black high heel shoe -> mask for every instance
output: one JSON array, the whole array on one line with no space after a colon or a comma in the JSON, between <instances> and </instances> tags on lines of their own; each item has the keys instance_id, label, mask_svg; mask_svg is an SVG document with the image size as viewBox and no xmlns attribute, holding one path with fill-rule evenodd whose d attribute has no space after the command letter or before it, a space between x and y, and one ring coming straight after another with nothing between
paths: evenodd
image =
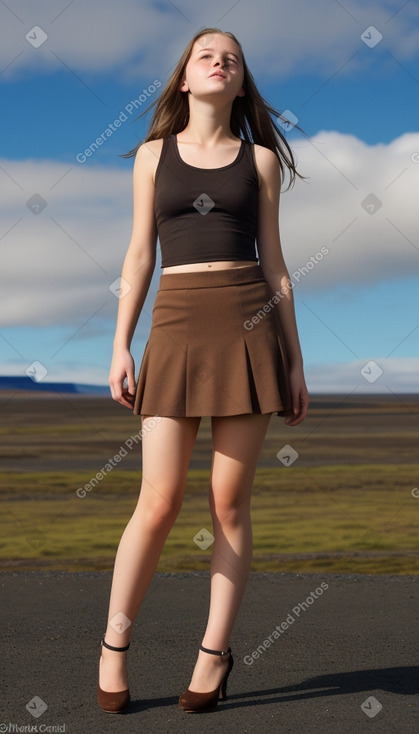
<instances>
[{"instance_id":1,"label":"black high heel shoe","mask_svg":"<svg viewBox=\"0 0 419 734\"><path fill-rule=\"evenodd\" d=\"M186 712L200 712L209 711L215 709L219 700L226 700L227 696L227 683L228 677L233 667L234 662L230 646L226 652L222 651L209 650L201 645L200 650L210 654L222 656L228 656L228 668L219 686L214 691L203 693L192 691L189 688L184 691L179 698L179 706Z\"/></svg>"},{"instance_id":2,"label":"black high heel shoe","mask_svg":"<svg viewBox=\"0 0 419 734\"><path fill-rule=\"evenodd\" d=\"M109 692L101 690L98 679L97 698L99 705L102 709L104 711L108 713L119 713L126 709L130 702L130 694L129 689L117 692ZM124 647L115 647L108 644L103 637L101 645L111 650L121 652L128 650L130 643Z\"/></svg>"}]
</instances>

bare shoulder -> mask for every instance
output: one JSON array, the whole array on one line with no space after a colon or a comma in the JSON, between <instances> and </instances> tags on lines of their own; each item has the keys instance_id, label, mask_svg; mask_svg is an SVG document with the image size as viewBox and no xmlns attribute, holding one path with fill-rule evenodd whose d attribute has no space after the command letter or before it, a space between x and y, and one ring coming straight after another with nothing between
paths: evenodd
<instances>
[{"instance_id":1,"label":"bare shoulder","mask_svg":"<svg viewBox=\"0 0 419 734\"><path fill-rule=\"evenodd\" d=\"M279 170L279 163L277 155L269 148L258 144L254 144L255 161L259 176L260 182L269 181L276 175Z\"/></svg>"},{"instance_id":2,"label":"bare shoulder","mask_svg":"<svg viewBox=\"0 0 419 734\"><path fill-rule=\"evenodd\" d=\"M137 151L135 158L135 168L139 170L140 169L144 171L151 177L154 184L155 178L155 174L160 157L163 144L164 138L157 139L148 141L141 144Z\"/></svg>"}]
</instances>

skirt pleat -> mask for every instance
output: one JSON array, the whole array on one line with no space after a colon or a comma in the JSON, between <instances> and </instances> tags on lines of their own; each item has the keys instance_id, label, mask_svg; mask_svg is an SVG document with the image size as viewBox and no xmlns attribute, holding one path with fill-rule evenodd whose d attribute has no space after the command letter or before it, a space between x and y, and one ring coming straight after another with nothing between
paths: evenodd
<instances>
[{"instance_id":1,"label":"skirt pleat","mask_svg":"<svg viewBox=\"0 0 419 734\"><path fill-rule=\"evenodd\" d=\"M269 413L276 412L278 416L290 414L292 409L288 366L284 347L273 308L262 310L273 295L258 265L240 268L162 275L153 308L151 330L144 352L137 380L133 414L138 415L154 415L180 417L205 416L223 416L253 413Z\"/></svg>"}]
</instances>

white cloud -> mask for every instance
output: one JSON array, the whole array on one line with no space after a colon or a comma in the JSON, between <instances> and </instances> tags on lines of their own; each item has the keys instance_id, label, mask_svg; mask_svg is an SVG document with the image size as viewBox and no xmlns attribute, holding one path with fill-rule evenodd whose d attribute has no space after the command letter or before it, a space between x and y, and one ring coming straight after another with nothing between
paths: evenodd
<instances>
[{"instance_id":1,"label":"white cloud","mask_svg":"<svg viewBox=\"0 0 419 734\"><path fill-rule=\"evenodd\" d=\"M7 325L47 325L53 323L77 323L81 318L87 319L106 302L113 308L116 299L107 288L118 275L125 247L129 238L132 194L130 173L119 170L88 169L76 165L69 171L68 164L32 160L16 162L1 160L3 192L1 207L2 250L4 286L0 295L3 323ZM37 215L25 204L37 193L47 204Z\"/></svg>"},{"instance_id":2,"label":"white cloud","mask_svg":"<svg viewBox=\"0 0 419 734\"><path fill-rule=\"evenodd\" d=\"M394 394L407 393L414 394L418 393L419 358L396 358L372 357L367 360L360 360L344 363L329 363L322 365L305 366L306 379L309 392L315 393L364 394L384 394L390 397ZM363 372L370 380L376 377L375 382L371 382L363 376Z\"/></svg>"},{"instance_id":3,"label":"white cloud","mask_svg":"<svg viewBox=\"0 0 419 734\"><path fill-rule=\"evenodd\" d=\"M182 0L171 1L135 0L87 0L82 3L51 0L22 0L16 8L2 4L0 10L3 35L0 51L0 69L7 67L3 78L14 78L26 69L63 70L63 63L79 74L118 71L130 78L161 78L177 61L190 38L202 27L214 26L233 32L242 44L252 70L266 78L275 78L308 68L329 76L354 55L366 48L360 37L362 32L372 24L383 36L378 48L384 48L401 63L417 56L419 44L419 9L416 3L401 4L401 0L378 0L366 3L362 0L318 0L314 3L310 0L261 0L257 4L251 0L230 1L214 0L211 4ZM368 56L358 53L342 73L374 63L378 55L372 47ZM49 37L36 49L24 37L35 26L39 26ZM389 56L385 63L394 64Z\"/></svg>"},{"instance_id":4,"label":"white cloud","mask_svg":"<svg viewBox=\"0 0 419 734\"><path fill-rule=\"evenodd\" d=\"M78 361L68 361L57 362L54 366L48 365L48 372L40 382L52 382L50 383L64 382L93 385L108 385L108 380L109 370L104 368L87 365L83 365ZM26 369L30 366L27 362L11 361L0 363L0 375L26 377Z\"/></svg>"},{"instance_id":5,"label":"white cloud","mask_svg":"<svg viewBox=\"0 0 419 734\"><path fill-rule=\"evenodd\" d=\"M0 204L0 229L3 285L0 294L1 321L3 326L45 326L51 324L82 324L99 311L99 319L116 318L117 299L109 290L109 285L119 276L131 233L132 209L132 164L125 170L76 164L70 169L69 165L46 160L11 161L3 158L0 162L3 194ZM297 274L294 279L299 294L345 284L358 285L419 274L419 246L416 193L418 189L419 163L412 162L411 154L419 149L419 133L405 134L388 145L368 146L354 137L333 132L321 132L308 142L299 144L298 155L302 172L310 177L309 183L299 181L294 190L282 195L280 217L283 248L289 271ZM371 215L360 204L372 192L382 201L382 206ZM145 308L149 314L160 275L160 254ZM36 215L25 204L36 193L46 201L46 207ZM330 252L309 269L307 264L324 246Z\"/></svg>"},{"instance_id":6,"label":"white cloud","mask_svg":"<svg viewBox=\"0 0 419 734\"><path fill-rule=\"evenodd\" d=\"M298 181L294 189L282 195L280 214L282 244L288 268L292 272L301 270L298 287L302 291L342 284L365 284L387 279L419 274L419 240L417 226L416 197L419 175L419 162L412 161L412 154L419 151L419 133L405 134L387 145L381 144L370 146L353 136L331 131L318 133L314 138L295 144L301 173L309 177L308 182ZM306 274L305 264L325 246L329 253Z\"/></svg>"}]
</instances>

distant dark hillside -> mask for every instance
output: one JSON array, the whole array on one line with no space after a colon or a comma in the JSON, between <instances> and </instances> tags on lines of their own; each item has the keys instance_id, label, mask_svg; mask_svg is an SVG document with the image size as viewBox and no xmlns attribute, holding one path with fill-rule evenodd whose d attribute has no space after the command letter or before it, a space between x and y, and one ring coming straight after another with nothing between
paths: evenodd
<instances>
[{"instance_id":1,"label":"distant dark hillside","mask_svg":"<svg viewBox=\"0 0 419 734\"><path fill-rule=\"evenodd\" d=\"M36 382L27 376L0 376L0 390L9 390L42 391L92 395L110 395L110 388L106 385L94 385L64 382L52 382L42 381Z\"/></svg>"}]
</instances>

